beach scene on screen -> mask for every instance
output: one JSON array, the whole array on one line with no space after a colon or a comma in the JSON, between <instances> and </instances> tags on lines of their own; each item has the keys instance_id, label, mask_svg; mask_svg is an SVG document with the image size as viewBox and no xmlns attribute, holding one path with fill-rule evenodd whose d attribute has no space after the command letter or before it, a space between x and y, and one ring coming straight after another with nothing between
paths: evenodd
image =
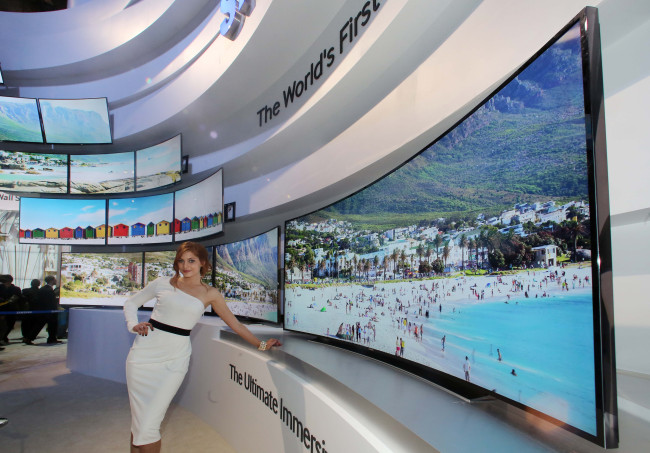
<instances>
[{"instance_id":1,"label":"beach scene on screen","mask_svg":"<svg viewBox=\"0 0 650 453\"><path fill-rule=\"evenodd\" d=\"M149 148L136 151L137 187L137 191L162 187L180 181L181 175L181 136L179 135L162 143Z\"/></svg>"},{"instance_id":2,"label":"beach scene on screen","mask_svg":"<svg viewBox=\"0 0 650 453\"><path fill-rule=\"evenodd\" d=\"M285 229L285 328L351 342L416 362L478 385L592 435L597 434L595 332L595 273L592 265L591 218L579 26L575 26L462 122L400 168L362 190L330 206L288 222Z\"/></svg>"},{"instance_id":3,"label":"beach scene on screen","mask_svg":"<svg viewBox=\"0 0 650 453\"><path fill-rule=\"evenodd\" d=\"M105 98L97 98L95 99L38 99L45 135L46 143L93 144L111 143L112 139L108 113L107 102Z\"/></svg>"},{"instance_id":4,"label":"beach scene on screen","mask_svg":"<svg viewBox=\"0 0 650 453\"><path fill-rule=\"evenodd\" d=\"M35 198L21 197L20 206L20 243L57 244L65 244L72 245L77 243L87 245L104 245L106 240L106 200Z\"/></svg>"},{"instance_id":5,"label":"beach scene on screen","mask_svg":"<svg viewBox=\"0 0 650 453\"><path fill-rule=\"evenodd\" d=\"M219 233L223 230L223 199L222 170L196 184L187 188L175 192L175 211L174 228L176 241L183 241Z\"/></svg>"},{"instance_id":6,"label":"beach scene on screen","mask_svg":"<svg viewBox=\"0 0 650 453\"><path fill-rule=\"evenodd\" d=\"M83 155L70 155L70 193L79 194L121 193L134 191L134 152L122 153Z\"/></svg>"},{"instance_id":7,"label":"beach scene on screen","mask_svg":"<svg viewBox=\"0 0 650 453\"><path fill-rule=\"evenodd\" d=\"M13 151L6 151L0 150L0 190L39 193L66 193L68 177L68 156L64 154L50 154L28 153Z\"/></svg>"},{"instance_id":8,"label":"beach scene on screen","mask_svg":"<svg viewBox=\"0 0 650 453\"><path fill-rule=\"evenodd\" d=\"M173 193L160 195L119 199L108 199L108 213L110 232L107 244L135 244L172 242Z\"/></svg>"}]
</instances>

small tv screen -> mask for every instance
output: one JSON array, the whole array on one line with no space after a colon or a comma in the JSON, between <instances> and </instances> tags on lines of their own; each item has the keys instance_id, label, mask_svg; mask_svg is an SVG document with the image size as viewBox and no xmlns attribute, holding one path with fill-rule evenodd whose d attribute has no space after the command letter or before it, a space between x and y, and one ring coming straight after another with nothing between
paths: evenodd
<instances>
[{"instance_id":1,"label":"small tv screen","mask_svg":"<svg viewBox=\"0 0 650 453\"><path fill-rule=\"evenodd\" d=\"M106 98L89 98L87 99L38 99L39 102L46 142L56 144L103 144L112 143L112 139Z\"/></svg>"},{"instance_id":2,"label":"small tv screen","mask_svg":"<svg viewBox=\"0 0 650 453\"><path fill-rule=\"evenodd\" d=\"M604 443L603 410L616 417L615 405L604 408L601 397L604 391L615 393L615 385L603 378L603 357L614 353L604 338L614 326L601 326L600 310L611 302L611 283L599 284L612 273L601 272L600 260L612 255L600 246L597 216L608 217L608 212L596 212L596 202L607 194L607 185L593 179L594 160L604 157L604 143L595 143L590 106L599 105L596 86L597 76L583 67L598 49L585 49L585 14L581 14L518 72L457 125L397 169L354 194L326 207L285 223L284 325L287 329L315 334L323 339L377 356L408 369L422 370L422 375L434 380L442 379L458 392L481 389L595 442ZM597 28L597 16L589 19L590 33Z\"/></svg>"},{"instance_id":3,"label":"small tv screen","mask_svg":"<svg viewBox=\"0 0 650 453\"><path fill-rule=\"evenodd\" d=\"M181 135L178 135L157 145L144 149L136 151L137 191L144 190L153 189L166 186L180 181L181 177Z\"/></svg>"},{"instance_id":4,"label":"small tv screen","mask_svg":"<svg viewBox=\"0 0 650 453\"><path fill-rule=\"evenodd\" d=\"M121 193L134 191L134 153L130 152L123 153L80 155L70 155L70 193L77 194Z\"/></svg>"},{"instance_id":5,"label":"small tv screen","mask_svg":"<svg viewBox=\"0 0 650 453\"><path fill-rule=\"evenodd\" d=\"M30 153L0 150L0 190L39 193L66 193L68 181L68 154L50 154Z\"/></svg>"},{"instance_id":6,"label":"small tv screen","mask_svg":"<svg viewBox=\"0 0 650 453\"><path fill-rule=\"evenodd\" d=\"M278 323L278 246L279 228L275 228L267 232L244 240L215 246L215 286L222 292L231 311L237 316Z\"/></svg>"},{"instance_id":7,"label":"small tv screen","mask_svg":"<svg viewBox=\"0 0 650 453\"><path fill-rule=\"evenodd\" d=\"M13 97L0 96L0 141L7 141L37 143L43 143L43 136L36 99Z\"/></svg>"},{"instance_id":8,"label":"small tv screen","mask_svg":"<svg viewBox=\"0 0 650 453\"><path fill-rule=\"evenodd\" d=\"M222 178L223 173L221 169L201 182L175 192L175 214L174 225L175 241L182 241L210 236L223 231L223 187Z\"/></svg>"},{"instance_id":9,"label":"small tv screen","mask_svg":"<svg viewBox=\"0 0 650 453\"><path fill-rule=\"evenodd\" d=\"M74 253L64 252L61 256L61 280L60 305L91 306L123 306L126 300L142 288L143 262L142 252L134 253Z\"/></svg>"},{"instance_id":10,"label":"small tv screen","mask_svg":"<svg viewBox=\"0 0 650 453\"><path fill-rule=\"evenodd\" d=\"M109 199L108 206L108 222L109 226L108 245L140 244L172 242L173 193L159 195L116 199Z\"/></svg>"},{"instance_id":11,"label":"small tv screen","mask_svg":"<svg viewBox=\"0 0 650 453\"><path fill-rule=\"evenodd\" d=\"M20 197L20 224L19 239L20 243L59 245L104 245L106 240L106 200L57 198L40 198Z\"/></svg>"}]
</instances>

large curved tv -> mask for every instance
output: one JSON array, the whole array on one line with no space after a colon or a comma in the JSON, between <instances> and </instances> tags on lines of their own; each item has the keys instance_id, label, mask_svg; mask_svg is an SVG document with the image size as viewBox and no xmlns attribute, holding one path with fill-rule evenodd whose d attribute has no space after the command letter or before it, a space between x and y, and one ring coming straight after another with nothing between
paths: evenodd
<instances>
[{"instance_id":1,"label":"large curved tv","mask_svg":"<svg viewBox=\"0 0 650 453\"><path fill-rule=\"evenodd\" d=\"M223 170L219 169L216 173L193 185L175 192L175 215L173 228L176 242L193 239L204 238L223 232Z\"/></svg>"},{"instance_id":2,"label":"large curved tv","mask_svg":"<svg viewBox=\"0 0 650 453\"><path fill-rule=\"evenodd\" d=\"M22 152L0 150L0 190L39 193L66 193L68 186L68 154L60 154L27 153Z\"/></svg>"},{"instance_id":3,"label":"large curved tv","mask_svg":"<svg viewBox=\"0 0 650 453\"><path fill-rule=\"evenodd\" d=\"M112 137L109 119L107 98L85 98L83 99L38 99L46 142L56 144L107 144L112 143Z\"/></svg>"},{"instance_id":4,"label":"large curved tv","mask_svg":"<svg viewBox=\"0 0 650 453\"><path fill-rule=\"evenodd\" d=\"M610 249L608 223L608 201L598 23L596 10L588 7L510 78L460 122L404 164L367 187L327 207L285 223L284 328L314 334L321 340L368 354L423 376L468 397L493 395L598 444L614 448L618 443Z\"/></svg>"},{"instance_id":5,"label":"large curved tv","mask_svg":"<svg viewBox=\"0 0 650 453\"><path fill-rule=\"evenodd\" d=\"M278 291L279 287L278 274L278 254L279 228L275 228L269 231L244 240L219 245L215 245L214 262L215 285L223 294L230 309L235 315L253 320L260 320L278 324Z\"/></svg>"},{"instance_id":6,"label":"large curved tv","mask_svg":"<svg viewBox=\"0 0 650 453\"><path fill-rule=\"evenodd\" d=\"M37 143L44 143L38 107L36 99L4 96L0 96L0 141L7 141Z\"/></svg>"}]
</instances>

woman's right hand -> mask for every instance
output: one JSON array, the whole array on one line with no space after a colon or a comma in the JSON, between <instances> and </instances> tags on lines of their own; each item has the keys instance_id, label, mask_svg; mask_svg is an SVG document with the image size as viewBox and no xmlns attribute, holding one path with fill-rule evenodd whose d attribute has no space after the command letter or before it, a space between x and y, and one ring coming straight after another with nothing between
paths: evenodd
<instances>
[{"instance_id":1,"label":"woman's right hand","mask_svg":"<svg viewBox=\"0 0 650 453\"><path fill-rule=\"evenodd\" d=\"M133 329L134 332L139 335L146 336L148 335L148 331L149 329L154 330L150 322L142 322L135 325Z\"/></svg>"}]
</instances>

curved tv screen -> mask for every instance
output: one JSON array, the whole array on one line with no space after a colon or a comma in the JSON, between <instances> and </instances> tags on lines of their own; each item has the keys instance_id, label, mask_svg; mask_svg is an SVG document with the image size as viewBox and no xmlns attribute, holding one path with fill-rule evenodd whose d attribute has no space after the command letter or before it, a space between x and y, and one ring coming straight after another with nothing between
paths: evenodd
<instances>
[{"instance_id":1,"label":"curved tv screen","mask_svg":"<svg viewBox=\"0 0 650 453\"><path fill-rule=\"evenodd\" d=\"M123 153L80 155L70 155L70 193L77 194L121 193L134 191L134 153L130 152Z\"/></svg>"},{"instance_id":2,"label":"curved tv screen","mask_svg":"<svg viewBox=\"0 0 650 453\"><path fill-rule=\"evenodd\" d=\"M52 154L30 153L0 150L0 190L39 193L66 193L68 182L68 154Z\"/></svg>"},{"instance_id":3,"label":"curved tv screen","mask_svg":"<svg viewBox=\"0 0 650 453\"><path fill-rule=\"evenodd\" d=\"M106 98L89 98L87 99L38 99L40 108L46 142L57 144L103 144L112 143L112 139Z\"/></svg>"},{"instance_id":4,"label":"curved tv screen","mask_svg":"<svg viewBox=\"0 0 650 453\"><path fill-rule=\"evenodd\" d=\"M37 103L36 99L14 97L0 96L0 141L8 141L38 143L43 143L43 136Z\"/></svg>"},{"instance_id":5,"label":"curved tv screen","mask_svg":"<svg viewBox=\"0 0 650 453\"><path fill-rule=\"evenodd\" d=\"M591 89L583 84L590 74L583 66L591 54L581 47L585 16L577 19L504 85L443 136L393 172L356 193L325 208L285 223L284 328L315 334L336 343L349 343L365 351L375 351L406 368L413 362L420 369L432 370L426 377L452 379L454 389L480 388L598 443L603 443L602 388L613 385L601 376L601 336L599 314L602 292L598 256L607 257L607 250L599 249L592 167L595 158L591 119L588 108L598 100L584 98ZM591 30L597 28L597 19L590 22ZM614 354L603 344L605 354Z\"/></svg>"},{"instance_id":6,"label":"curved tv screen","mask_svg":"<svg viewBox=\"0 0 650 453\"><path fill-rule=\"evenodd\" d=\"M198 238L202 238L219 233L223 231L223 170L219 170L202 181L184 189L179 190L175 192L175 212L174 227L175 241L183 241Z\"/></svg>"},{"instance_id":7,"label":"curved tv screen","mask_svg":"<svg viewBox=\"0 0 650 453\"><path fill-rule=\"evenodd\" d=\"M109 228L108 245L143 244L172 242L173 235L172 231L173 207L173 193L159 195L129 198L113 199L108 199L108 222Z\"/></svg>"},{"instance_id":8,"label":"curved tv screen","mask_svg":"<svg viewBox=\"0 0 650 453\"><path fill-rule=\"evenodd\" d=\"M122 306L127 299L142 288L143 266L143 259L142 252L134 253L72 253L64 252L61 256L61 279L60 302L63 305ZM152 306L151 303L144 306Z\"/></svg>"},{"instance_id":9,"label":"curved tv screen","mask_svg":"<svg viewBox=\"0 0 650 453\"><path fill-rule=\"evenodd\" d=\"M59 245L104 245L106 240L106 200L55 198L40 198L20 197L20 220L19 243Z\"/></svg>"},{"instance_id":10,"label":"curved tv screen","mask_svg":"<svg viewBox=\"0 0 650 453\"><path fill-rule=\"evenodd\" d=\"M230 309L235 315L278 323L278 246L279 228L274 228L268 232L240 241L215 246L215 285L223 294Z\"/></svg>"},{"instance_id":11,"label":"curved tv screen","mask_svg":"<svg viewBox=\"0 0 650 453\"><path fill-rule=\"evenodd\" d=\"M169 185L180 181L181 177L181 135L178 135L157 145L144 149L136 151L136 170L137 178L136 187L138 191L157 188Z\"/></svg>"}]
</instances>

